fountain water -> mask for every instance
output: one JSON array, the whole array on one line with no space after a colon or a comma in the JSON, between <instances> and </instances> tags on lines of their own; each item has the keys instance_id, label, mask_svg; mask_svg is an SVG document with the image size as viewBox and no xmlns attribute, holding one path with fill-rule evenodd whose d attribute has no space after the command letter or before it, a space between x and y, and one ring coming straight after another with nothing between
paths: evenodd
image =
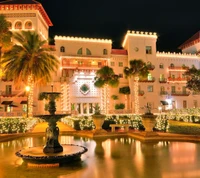
<instances>
[{"instance_id":1,"label":"fountain water","mask_svg":"<svg viewBox=\"0 0 200 178\"><path fill-rule=\"evenodd\" d=\"M55 114L56 110L55 96L59 94L61 94L57 92L45 92L45 94L49 96L49 106L48 110L50 114L48 115L39 115L35 116L44 119L47 123L48 121L48 126L46 130L46 145L43 147L33 147L25 149L20 150L16 152L16 156L20 157L22 158L24 162L28 163L29 166L36 166L40 167L45 165L46 166L59 166L60 164L67 163L73 161L80 160L81 154L87 152L87 148L82 146L70 144L61 145L58 140L59 133L59 129L57 126L57 121L63 117L67 115L65 114Z\"/></svg>"}]
</instances>

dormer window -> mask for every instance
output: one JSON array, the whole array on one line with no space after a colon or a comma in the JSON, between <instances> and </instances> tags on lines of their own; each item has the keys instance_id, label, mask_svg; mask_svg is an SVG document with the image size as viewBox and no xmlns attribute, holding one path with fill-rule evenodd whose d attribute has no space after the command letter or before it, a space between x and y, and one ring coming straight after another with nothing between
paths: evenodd
<instances>
[{"instance_id":1,"label":"dormer window","mask_svg":"<svg viewBox=\"0 0 200 178\"><path fill-rule=\"evenodd\" d=\"M60 52L65 52L65 47L63 46L60 47Z\"/></svg>"},{"instance_id":2,"label":"dormer window","mask_svg":"<svg viewBox=\"0 0 200 178\"><path fill-rule=\"evenodd\" d=\"M87 48L86 49L86 55L91 55L91 51Z\"/></svg>"},{"instance_id":3,"label":"dormer window","mask_svg":"<svg viewBox=\"0 0 200 178\"><path fill-rule=\"evenodd\" d=\"M82 55L82 48L80 48L77 52L78 55Z\"/></svg>"}]
</instances>

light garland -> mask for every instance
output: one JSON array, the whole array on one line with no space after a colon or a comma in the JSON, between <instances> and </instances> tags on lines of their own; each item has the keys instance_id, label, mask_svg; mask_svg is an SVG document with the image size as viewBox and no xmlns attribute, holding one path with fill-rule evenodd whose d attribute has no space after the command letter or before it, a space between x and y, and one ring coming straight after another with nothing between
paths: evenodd
<instances>
[{"instance_id":1,"label":"light garland","mask_svg":"<svg viewBox=\"0 0 200 178\"><path fill-rule=\"evenodd\" d=\"M135 99L134 103L135 109L135 114L139 114L139 101L138 92L139 84L138 80L139 82L139 77L137 76L135 77L133 78L135 78L134 87L134 94L135 98L133 99Z\"/></svg>"}]
</instances>

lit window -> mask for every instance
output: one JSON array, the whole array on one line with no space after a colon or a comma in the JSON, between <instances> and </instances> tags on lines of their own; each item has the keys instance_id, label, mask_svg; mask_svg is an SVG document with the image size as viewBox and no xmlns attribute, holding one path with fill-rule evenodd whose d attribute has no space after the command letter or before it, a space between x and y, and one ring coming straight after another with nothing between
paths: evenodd
<instances>
[{"instance_id":1,"label":"lit window","mask_svg":"<svg viewBox=\"0 0 200 178\"><path fill-rule=\"evenodd\" d=\"M86 49L86 55L91 55L91 51L87 48Z\"/></svg>"},{"instance_id":2,"label":"lit window","mask_svg":"<svg viewBox=\"0 0 200 178\"><path fill-rule=\"evenodd\" d=\"M80 48L77 52L78 55L82 55L82 48Z\"/></svg>"},{"instance_id":3,"label":"lit window","mask_svg":"<svg viewBox=\"0 0 200 178\"><path fill-rule=\"evenodd\" d=\"M32 29L32 22L31 21L27 21L25 24L25 29Z\"/></svg>"},{"instance_id":4,"label":"lit window","mask_svg":"<svg viewBox=\"0 0 200 178\"><path fill-rule=\"evenodd\" d=\"M123 67L123 62L119 62L119 67Z\"/></svg>"},{"instance_id":5,"label":"lit window","mask_svg":"<svg viewBox=\"0 0 200 178\"><path fill-rule=\"evenodd\" d=\"M165 66L161 63L159 66L160 69L163 69L164 67Z\"/></svg>"},{"instance_id":6,"label":"lit window","mask_svg":"<svg viewBox=\"0 0 200 178\"><path fill-rule=\"evenodd\" d=\"M22 29L22 23L19 21L18 20L15 24L15 29Z\"/></svg>"},{"instance_id":7,"label":"lit window","mask_svg":"<svg viewBox=\"0 0 200 178\"><path fill-rule=\"evenodd\" d=\"M60 47L60 52L65 52L65 47L63 46Z\"/></svg>"},{"instance_id":8,"label":"lit window","mask_svg":"<svg viewBox=\"0 0 200 178\"><path fill-rule=\"evenodd\" d=\"M150 46L146 46L146 54L152 54L152 47Z\"/></svg>"},{"instance_id":9,"label":"lit window","mask_svg":"<svg viewBox=\"0 0 200 178\"><path fill-rule=\"evenodd\" d=\"M103 55L107 55L108 51L107 53L107 49L103 49Z\"/></svg>"},{"instance_id":10,"label":"lit window","mask_svg":"<svg viewBox=\"0 0 200 178\"><path fill-rule=\"evenodd\" d=\"M147 86L147 91L149 92L153 92L153 86L151 85L149 86Z\"/></svg>"},{"instance_id":11,"label":"lit window","mask_svg":"<svg viewBox=\"0 0 200 178\"><path fill-rule=\"evenodd\" d=\"M110 62L111 66L115 66L115 62L111 62L111 64Z\"/></svg>"},{"instance_id":12,"label":"lit window","mask_svg":"<svg viewBox=\"0 0 200 178\"><path fill-rule=\"evenodd\" d=\"M148 81L152 81L153 79L151 74L149 73L147 77Z\"/></svg>"}]
</instances>

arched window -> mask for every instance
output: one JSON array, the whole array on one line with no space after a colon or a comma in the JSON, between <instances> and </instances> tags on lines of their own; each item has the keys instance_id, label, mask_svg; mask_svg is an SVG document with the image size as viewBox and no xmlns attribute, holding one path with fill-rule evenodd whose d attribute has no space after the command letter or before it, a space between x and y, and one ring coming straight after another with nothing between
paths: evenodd
<instances>
[{"instance_id":1,"label":"arched window","mask_svg":"<svg viewBox=\"0 0 200 178\"><path fill-rule=\"evenodd\" d=\"M164 68L164 65L161 63L160 62L159 68L162 69Z\"/></svg>"},{"instance_id":2,"label":"arched window","mask_svg":"<svg viewBox=\"0 0 200 178\"><path fill-rule=\"evenodd\" d=\"M82 48L80 48L77 52L78 55L82 55Z\"/></svg>"},{"instance_id":3,"label":"arched window","mask_svg":"<svg viewBox=\"0 0 200 178\"><path fill-rule=\"evenodd\" d=\"M12 23L10 22L8 22L8 28L11 29L12 29Z\"/></svg>"},{"instance_id":4,"label":"arched window","mask_svg":"<svg viewBox=\"0 0 200 178\"><path fill-rule=\"evenodd\" d=\"M15 23L15 29L22 29L22 22L18 21Z\"/></svg>"},{"instance_id":5,"label":"arched window","mask_svg":"<svg viewBox=\"0 0 200 178\"><path fill-rule=\"evenodd\" d=\"M91 55L91 51L87 48L86 49L86 55Z\"/></svg>"},{"instance_id":6,"label":"arched window","mask_svg":"<svg viewBox=\"0 0 200 178\"><path fill-rule=\"evenodd\" d=\"M32 22L31 21L27 21L25 24L25 29L32 29Z\"/></svg>"},{"instance_id":7,"label":"arched window","mask_svg":"<svg viewBox=\"0 0 200 178\"><path fill-rule=\"evenodd\" d=\"M60 47L60 52L65 52L65 47L63 46Z\"/></svg>"},{"instance_id":8,"label":"arched window","mask_svg":"<svg viewBox=\"0 0 200 178\"><path fill-rule=\"evenodd\" d=\"M107 55L108 51L107 53L107 49L103 49L103 55Z\"/></svg>"}]
</instances>

